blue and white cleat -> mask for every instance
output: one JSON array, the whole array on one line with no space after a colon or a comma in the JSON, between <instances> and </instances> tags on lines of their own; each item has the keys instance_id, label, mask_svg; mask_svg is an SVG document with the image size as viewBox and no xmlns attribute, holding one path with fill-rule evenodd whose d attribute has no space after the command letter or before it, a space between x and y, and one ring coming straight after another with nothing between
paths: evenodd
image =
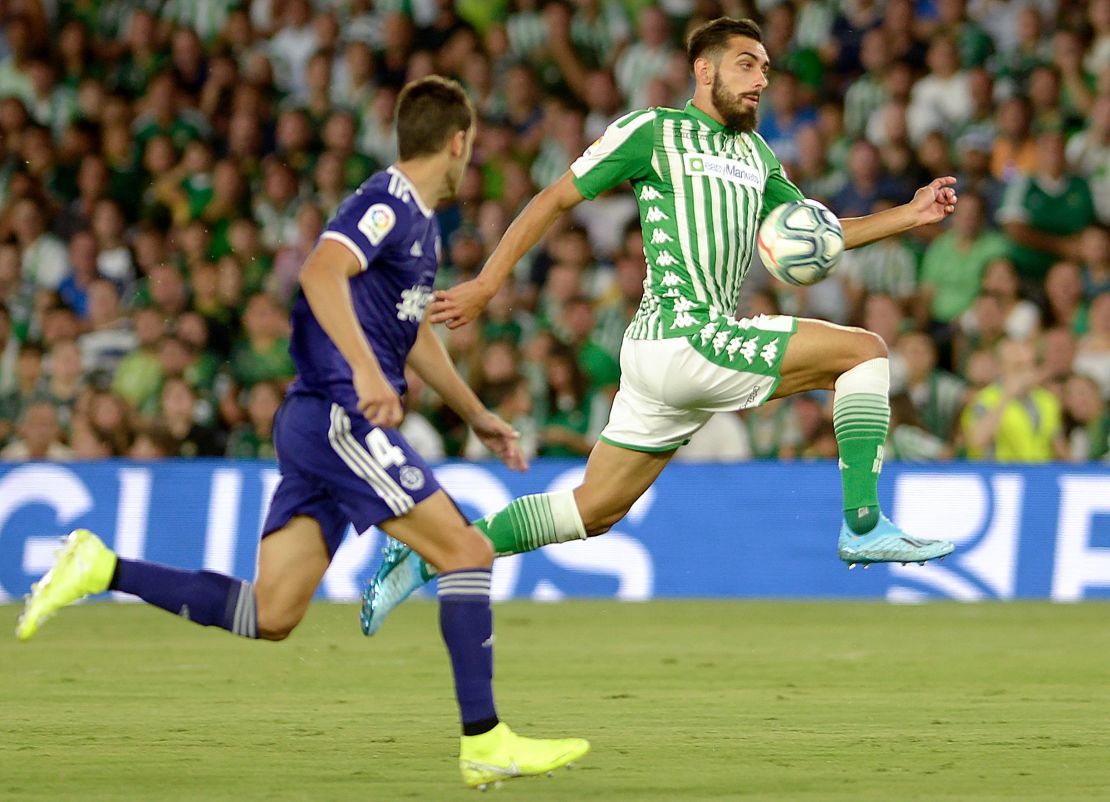
<instances>
[{"instance_id":1,"label":"blue and white cleat","mask_svg":"<svg viewBox=\"0 0 1110 802\"><path fill-rule=\"evenodd\" d=\"M945 557L955 549L951 541L921 539L909 536L881 514L879 521L871 532L858 536L850 530L846 522L842 523L838 545L838 558L852 568L861 563L865 568L872 563L889 562L909 563L915 562L923 565L926 561Z\"/></svg>"},{"instance_id":2,"label":"blue and white cleat","mask_svg":"<svg viewBox=\"0 0 1110 802\"><path fill-rule=\"evenodd\" d=\"M360 621L363 634L372 637L380 628L385 619L392 610L428 581L422 570L423 560L408 546L392 538L387 538L387 544L383 551L383 561L363 592L360 614Z\"/></svg>"}]
</instances>

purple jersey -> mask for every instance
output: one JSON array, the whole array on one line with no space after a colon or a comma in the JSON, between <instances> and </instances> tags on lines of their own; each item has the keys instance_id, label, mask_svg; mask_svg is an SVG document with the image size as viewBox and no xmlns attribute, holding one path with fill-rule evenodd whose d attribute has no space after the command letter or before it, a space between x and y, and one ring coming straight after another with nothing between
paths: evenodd
<instances>
[{"instance_id":1,"label":"purple jersey","mask_svg":"<svg viewBox=\"0 0 1110 802\"><path fill-rule=\"evenodd\" d=\"M363 271L350 279L350 290L356 315L386 378L400 395L405 391L404 367L432 294L440 247L438 224L432 210L425 206L406 177L392 166L366 180L358 190L344 201L320 238L339 241L357 257ZM351 368L317 320L302 292L297 296L292 313L292 331L290 351L298 375L289 391L321 394L359 416Z\"/></svg>"}]
</instances>

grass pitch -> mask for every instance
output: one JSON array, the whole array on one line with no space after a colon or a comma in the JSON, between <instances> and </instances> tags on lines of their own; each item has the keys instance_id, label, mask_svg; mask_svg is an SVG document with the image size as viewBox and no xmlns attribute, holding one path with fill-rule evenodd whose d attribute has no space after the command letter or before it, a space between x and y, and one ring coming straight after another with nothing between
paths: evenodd
<instances>
[{"instance_id":1,"label":"grass pitch","mask_svg":"<svg viewBox=\"0 0 1110 802\"><path fill-rule=\"evenodd\" d=\"M497 694L502 717L524 735L586 735L594 748L576 770L506 784L493 799L643 802L682 800L1110 800L1110 631L1106 604L1056 605L1037 603L903 606L839 603L665 602L640 604L573 602L554 605L497 604ZM28 644L0 638L0 800L475 800L456 771L457 727L448 660L439 640L435 604L417 601L402 608L374 640L359 635L355 607L320 604L285 644L252 643L192 626L143 605L92 604L65 610ZM17 607L6 606L0 616L14 626Z\"/></svg>"}]
</instances>

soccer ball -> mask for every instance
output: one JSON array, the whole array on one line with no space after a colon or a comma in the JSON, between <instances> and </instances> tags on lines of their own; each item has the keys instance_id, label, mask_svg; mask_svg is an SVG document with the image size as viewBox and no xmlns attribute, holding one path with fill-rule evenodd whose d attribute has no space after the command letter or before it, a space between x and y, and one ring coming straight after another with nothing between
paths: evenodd
<instances>
[{"instance_id":1,"label":"soccer ball","mask_svg":"<svg viewBox=\"0 0 1110 802\"><path fill-rule=\"evenodd\" d=\"M788 284L799 286L811 285L827 277L839 264L844 248L844 237L840 223L830 210L817 201L807 199L785 203L773 209L760 226L757 243L762 260L768 271L776 278Z\"/></svg>"}]
</instances>

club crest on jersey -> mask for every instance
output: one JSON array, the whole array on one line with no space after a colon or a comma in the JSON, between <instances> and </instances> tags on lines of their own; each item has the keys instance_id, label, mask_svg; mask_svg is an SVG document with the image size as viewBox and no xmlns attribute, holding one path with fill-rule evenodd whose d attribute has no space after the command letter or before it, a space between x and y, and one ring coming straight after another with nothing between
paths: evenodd
<instances>
[{"instance_id":1,"label":"club crest on jersey","mask_svg":"<svg viewBox=\"0 0 1110 802\"><path fill-rule=\"evenodd\" d=\"M712 177L751 187L758 190L763 190L763 178L759 172L750 166L734 160L710 154L684 153L683 158L684 171L687 175Z\"/></svg>"},{"instance_id":2,"label":"club crest on jersey","mask_svg":"<svg viewBox=\"0 0 1110 802\"><path fill-rule=\"evenodd\" d=\"M380 244L396 224L396 216L394 210L387 203L375 203L369 207L358 223L359 230L365 235L372 245L376 246Z\"/></svg>"},{"instance_id":3,"label":"club crest on jersey","mask_svg":"<svg viewBox=\"0 0 1110 802\"><path fill-rule=\"evenodd\" d=\"M425 478L423 473L420 469L413 466L406 465L401 468L400 473L400 481L402 486L409 491L417 491L424 487L425 483Z\"/></svg>"}]
</instances>

